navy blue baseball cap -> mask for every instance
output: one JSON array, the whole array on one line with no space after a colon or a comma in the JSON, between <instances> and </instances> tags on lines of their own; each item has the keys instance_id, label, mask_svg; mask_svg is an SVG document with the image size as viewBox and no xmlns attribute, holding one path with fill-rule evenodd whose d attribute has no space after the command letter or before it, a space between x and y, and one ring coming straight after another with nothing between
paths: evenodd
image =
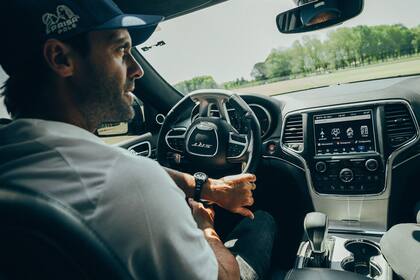
<instances>
[{"instance_id":1,"label":"navy blue baseball cap","mask_svg":"<svg viewBox=\"0 0 420 280\"><path fill-rule=\"evenodd\" d=\"M158 15L124 14L112 0L1 0L0 7L2 14L0 18L0 35L2 39L0 46L0 63L6 73L10 75L30 60L30 56L41 50L45 41L51 38L66 40L74 36L91 31L126 28L132 37L133 46L140 44L147 40L155 30L157 26L164 18Z\"/></svg>"}]
</instances>

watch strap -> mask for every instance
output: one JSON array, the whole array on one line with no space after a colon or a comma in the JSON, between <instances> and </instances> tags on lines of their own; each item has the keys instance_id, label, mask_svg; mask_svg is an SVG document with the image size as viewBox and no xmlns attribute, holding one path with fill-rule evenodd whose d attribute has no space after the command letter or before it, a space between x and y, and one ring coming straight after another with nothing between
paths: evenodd
<instances>
[{"instance_id":1,"label":"watch strap","mask_svg":"<svg viewBox=\"0 0 420 280\"><path fill-rule=\"evenodd\" d=\"M202 190L204 185L207 180L207 175L201 172L198 172L194 174L195 184L193 199L196 201L200 202L201 200L201 196Z\"/></svg>"}]
</instances>

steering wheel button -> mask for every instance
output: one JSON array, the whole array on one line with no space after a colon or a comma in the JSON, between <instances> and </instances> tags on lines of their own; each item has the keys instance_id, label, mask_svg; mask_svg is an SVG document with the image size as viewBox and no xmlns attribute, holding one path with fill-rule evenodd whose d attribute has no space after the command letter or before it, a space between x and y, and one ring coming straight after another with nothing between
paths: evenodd
<instances>
[{"instance_id":1,"label":"steering wheel button","mask_svg":"<svg viewBox=\"0 0 420 280\"><path fill-rule=\"evenodd\" d=\"M242 143L246 143L246 136L239 135L235 134L231 134L231 136L232 140L238 142Z\"/></svg>"}]
</instances>

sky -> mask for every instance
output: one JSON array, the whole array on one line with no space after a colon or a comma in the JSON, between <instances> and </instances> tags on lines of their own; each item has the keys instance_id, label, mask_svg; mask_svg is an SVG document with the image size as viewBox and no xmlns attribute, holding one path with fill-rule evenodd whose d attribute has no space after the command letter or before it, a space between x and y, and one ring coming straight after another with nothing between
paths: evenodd
<instances>
[{"instance_id":1,"label":"sky","mask_svg":"<svg viewBox=\"0 0 420 280\"><path fill-rule=\"evenodd\" d=\"M153 48L149 51L142 53L163 77L173 84L199 75L212 75L216 82L220 83L240 78L251 79L250 73L255 63L264 61L273 48L286 48L303 35L315 35L325 39L327 33L338 27L333 27L314 32L297 35L282 34L277 30L275 19L278 14L296 6L292 0L231 0L221 4L161 23L159 28L146 43L140 46L149 46L163 40L167 45ZM401 23L409 27L420 25L420 0L365 0L364 11L358 16L338 26L347 26L388 24Z\"/></svg>"}]
</instances>

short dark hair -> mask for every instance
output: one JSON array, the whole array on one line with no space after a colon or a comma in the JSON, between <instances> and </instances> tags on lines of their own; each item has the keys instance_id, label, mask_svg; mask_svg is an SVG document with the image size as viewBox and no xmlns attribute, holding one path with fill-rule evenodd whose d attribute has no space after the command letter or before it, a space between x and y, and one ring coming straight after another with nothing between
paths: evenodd
<instances>
[{"instance_id":1,"label":"short dark hair","mask_svg":"<svg viewBox=\"0 0 420 280\"><path fill-rule=\"evenodd\" d=\"M4 98L4 103L9 113L13 118L18 117L29 117L33 113L42 110L44 101L48 97L43 98L42 93L45 86L48 83L51 71L43 58L42 51L39 50L28 59L26 65L22 66L18 72L11 74L2 87L3 91L1 94ZM82 33L64 41L62 41L70 46L83 56L87 56L90 51L90 46L87 33Z\"/></svg>"}]
</instances>

